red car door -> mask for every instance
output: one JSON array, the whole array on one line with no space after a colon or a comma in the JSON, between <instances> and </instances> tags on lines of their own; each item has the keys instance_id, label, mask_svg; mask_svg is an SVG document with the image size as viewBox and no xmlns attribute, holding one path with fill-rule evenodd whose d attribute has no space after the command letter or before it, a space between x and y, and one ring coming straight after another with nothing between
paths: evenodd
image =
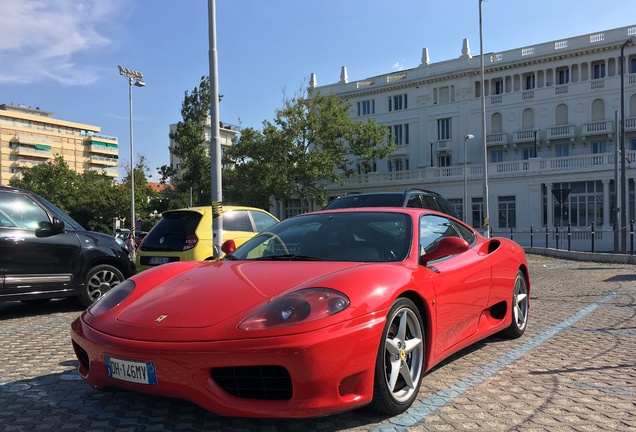
<instances>
[{"instance_id":1,"label":"red car door","mask_svg":"<svg viewBox=\"0 0 636 432\"><path fill-rule=\"evenodd\" d=\"M433 353L437 356L473 334L477 331L481 314L486 307L489 297L492 277L491 268L488 258L474 247L465 252L451 257L443 258L428 264L428 269L424 268L421 270L430 272L436 300L435 313L436 336L434 340ZM444 217L429 214L421 217L420 222L420 250L425 253L427 248L434 247L435 241L447 236L460 236L451 221Z\"/></svg>"}]
</instances>

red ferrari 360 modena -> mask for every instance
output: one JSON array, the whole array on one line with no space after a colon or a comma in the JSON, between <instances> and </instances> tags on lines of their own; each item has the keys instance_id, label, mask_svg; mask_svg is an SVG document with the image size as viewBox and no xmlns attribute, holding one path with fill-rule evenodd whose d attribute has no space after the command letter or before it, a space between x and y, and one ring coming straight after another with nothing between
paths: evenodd
<instances>
[{"instance_id":1,"label":"red ferrari 360 modena","mask_svg":"<svg viewBox=\"0 0 636 432\"><path fill-rule=\"evenodd\" d=\"M392 415L405 411L417 397L423 374L449 355L496 332L515 338L525 333L528 315L530 282L524 249L506 238L485 238L455 218L432 210L405 208L362 208L315 212L283 220L235 249L230 240L224 244L225 257L221 260L200 262L179 262L163 265L136 275L116 286L72 323L72 340L82 378L94 388L114 387L189 400L214 413L227 416L262 417L301 417L325 415L368 405L379 412Z\"/></svg>"}]
</instances>

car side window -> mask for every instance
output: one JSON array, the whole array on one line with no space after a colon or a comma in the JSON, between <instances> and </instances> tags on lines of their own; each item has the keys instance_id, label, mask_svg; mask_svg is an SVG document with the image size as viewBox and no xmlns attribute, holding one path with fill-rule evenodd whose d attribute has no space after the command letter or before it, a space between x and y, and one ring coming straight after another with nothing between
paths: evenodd
<instances>
[{"instance_id":1,"label":"car side window","mask_svg":"<svg viewBox=\"0 0 636 432\"><path fill-rule=\"evenodd\" d=\"M441 211L441 210L437 204L436 200L433 197L429 196L423 196L423 207L429 209L437 211Z\"/></svg>"},{"instance_id":2,"label":"car side window","mask_svg":"<svg viewBox=\"0 0 636 432\"><path fill-rule=\"evenodd\" d=\"M20 194L2 192L0 195L0 225L6 227L12 227L37 230L41 222L50 222L48 215L41 207L26 195Z\"/></svg>"},{"instance_id":3,"label":"car side window","mask_svg":"<svg viewBox=\"0 0 636 432\"><path fill-rule=\"evenodd\" d=\"M406 207L419 208L423 208L422 200L421 199L420 195L414 194L409 197L407 202Z\"/></svg>"},{"instance_id":4,"label":"car side window","mask_svg":"<svg viewBox=\"0 0 636 432\"><path fill-rule=\"evenodd\" d=\"M252 218L257 232L261 232L268 228L276 223L276 220L270 216L262 212L256 211L250 211L251 216Z\"/></svg>"},{"instance_id":5,"label":"car side window","mask_svg":"<svg viewBox=\"0 0 636 432\"><path fill-rule=\"evenodd\" d=\"M428 253L435 248L440 240L445 237L461 237L458 233L453 223L449 219L440 216L427 214L420 217L419 239L420 241L420 254Z\"/></svg>"},{"instance_id":6,"label":"car side window","mask_svg":"<svg viewBox=\"0 0 636 432\"><path fill-rule=\"evenodd\" d=\"M241 210L235 210L224 213L223 218L223 229L227 231L235 231L252 232L253 228L250 220L247 211Z\"/></svg>"}]
</instances>

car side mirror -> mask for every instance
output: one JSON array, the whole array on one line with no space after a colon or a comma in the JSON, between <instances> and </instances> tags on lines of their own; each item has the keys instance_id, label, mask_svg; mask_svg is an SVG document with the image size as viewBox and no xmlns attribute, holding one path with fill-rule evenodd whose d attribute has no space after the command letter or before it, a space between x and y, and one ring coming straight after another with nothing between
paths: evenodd
<instances>
[{"instance_id":1,"label":"car side mirror","mask_svg":"<svg viewBox=\"0 0 636 432\"><path fill-rule=\"evenodd\" d=\"M457 255L466 251L470 248L469 243L464 239L457 237L445 237L440 239L435 248L427 253L421 255L420 259L423 264L427 264L427 263L445 256Z\"/></svg>"},{"instance_id":2,"label":"car side mirror","mask_svg":"<svg viewBox=\"0 0 636 432\"><path fill-rule=\"evenodd\" d=\"M222 243L221 250L226 254L231 254L237 249L235 241L233 239L229 239Z\"/></svg>"},{"instance_id":3,"label":"car side mirror","mask_svg":"<svg viewBox=\"0 0 636 432\"><path fill-rule=\"evenodd\" d=\"M46 237L58 234L64 232L65 225L63 221L56 217L53 217L52 222L44 221L39 222L36 231L36 237Z\"/></svg>"}]
</instances>

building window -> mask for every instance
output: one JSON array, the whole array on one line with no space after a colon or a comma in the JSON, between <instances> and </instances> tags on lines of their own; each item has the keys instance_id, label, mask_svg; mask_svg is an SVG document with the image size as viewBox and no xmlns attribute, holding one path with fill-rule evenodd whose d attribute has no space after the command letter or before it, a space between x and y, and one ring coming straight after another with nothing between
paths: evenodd
<instances>
[{"instance_id":1,"label":"building window","mask_svg":"<svg viewBox=\"0 0 636 432\"><path fill-rule=\"evenodd\" d=\"M503 162L503 150L494 150L489 152L490 154L490 162L492 163L496 163Z\"/></svg>"},{"instance_id":2,"label":"building window","mask_svg":"<svg viewBox=\"0 0 636 432\"><path fill-rule=\"evenodd\" d=\"M483 206L483 198L479 197L475 197L477 198L472 198L471 213L472 213L471 224L472 228L480 228L484 226L482 222L485 218Z\"/></svg>"},{"instance_id":3,"label":"building window","mask_svg":"<svg viewBox=\"0 0 636 432\"><path fill-rule=\"evenodd\" d=\"M592 145L592 152L593 154L597 154L606 153L606 142L604 141L600 141L598 142L593 142Z\"/></svg>"},{"instance_id":4,"label":"building window","mask_svg":"<svg viewBox=\"0 0 636 432\"><path fill-rule=\"evenodd\" d=\"M367 100L361 101L357 103L358 115L359 116L365 116L375 114L375 102L372 98L371 100Z\"/></svg>"},{"instance_id":5,"label":"building window","mask_svg":"<svg viewBox=\"0 0 636 432\"><path fill-rule=\"evenodd\" d=\"M599 61L601 62L596 62L592 63L592 65L593 79L601 79L605 77L605 62L603 61Z\"/></svg>"},{"instance_id":6,"label":"building window","mask_svg":"<svg viewBox=\"0 0 636 432\"><path fill-rule=\"evenodd\" d=\"M406 109L408 108L407 94L400 95L390 96L389 95L388 102L389 111L394 111Z\"/></svg>"},{"instance_id":7,"label":"building window","mask_svg":"<svg viewBox=\"0 0 636 432\"><path fill-rule=\"evenodd\" d=\"M535 88L535 84L536 82L534 73L530 73L532 74L527 74L524 76L525 80L525 90L531 90Z\"/></svg>"},{"instance_id":8,"label":"building window","mask_svg":"<svg viewBox=\"0 0 636 432\"><path fill-rule=\"evenodd\" d=\"M565 225L569 224L580 227L588 227L593 223L601 226L603 222L603 186L601 181L588 181L586 182L562 183L555 183L553 190L559 191L560 190L567 191L566 198L560 203L553 195L554 205L554 224Z\"/></svg>"},{"instance_id":9,"label":"building window","mask_svg":"<svg viewBox=\"0 0 636 432\"><path fill-rule=\"evenodd\" d=\"M438 156L438 166L441 167L447 167L451 166L451 159L450 155L442 155Z\"/></svg>"},{"instance_id":10,"label":"building window","mask_svg":"<svg viewBox=\"0 0 636 432\"><path fill-rule=\"evenodd\" d=\"M569 145L565 144L560 144L555 146L555 153L556 157L568 157L569 155Z\"/></svg>"},{"instance_id":11,"label":"building window","mask_svg":"<svg viewBox=\"0 0 636 432\"><path fill-rule=\"evenodd\" d=\"M463 221L464 215L463 199L453 198L450 199L448 199L449 203L457 216L458 214Z\"/></svg>"},{"instance_id":12,"label":"building window","mask_svg":"<svg viewBox=\"0 0 636 432\"><path fill-rule=\"evenodd\" d=\"M494 94L497 95L503 94L504 90L504 84L502 79L497 79L493 81L494 89Z\"/></svg>"},{"instance_id":13,"label":"building window","mask_svg":"<svg viewBox=\"0 0 636 432\"><path fill-rule=\"evenodd\" d=\"M445 118L443 119L438 119L437 122L438 136L438 140L447 140L452 139L451 126L451 118Z\"/></svg>"},{"instance_id":14,"label":"building window","mask_svg":"<svg viewBox=\"0 0 636 432\"><path fill-rule=\"evenodd\" d=\"M557 74L558 84L561 85L568 84L569 82L569 69L566 67L562 68L557 69Z\"/></svg>"},{"instance_id":15,"label":"building window","mask_svg":"<svg viewBox=\"0 0 636 432\"><path fill-rule=\"evenodd\" d=\"M524 160L527 160L535 157L534 153L534 149L530 148L523 148L522 151L522 156Z\"/></svg>"},{"instance_id":16,"label":"building window","mask_svg":"<svg viewBox=\"0 0 636 432\"><path fill-rule=\"evenodd\" d=\"M454 85L450 85L452 86L447 86L434 89L433 96L433 104L439 104L452 102L455 100L454 95Z\"/></svg>"},{"instance_id":17,"label":"building window","mask_svg":"<svg viewBox=\"0 0 636 432\"><path fill-rule=\"evenodd\" d=\"M633 74L636 73L636 56L631 56L628 61L629 71L629 73Z\"/></svg>"},{"instance_id":18,"label":"building window","mask_svg":"<svg viewBox=\"0 0 636 432\"><path fill-rule=\"evenodd\" d=\"M512 228L516 227L516 205L514 196L503 196L498 198L498 214L499 218L498 225L499 228Z\"/></svg>"},{"instance_id":19,"label":"building window","mask_svg":"<svg viewBox=\"0 0 636 432\"><path fill-rule=\"evenodd\" d=\"M393 125L390 129L390 137L396 145L400 146L409 144L409 124L404 124L402 125Z\"/></svg>"}]
</instances>

